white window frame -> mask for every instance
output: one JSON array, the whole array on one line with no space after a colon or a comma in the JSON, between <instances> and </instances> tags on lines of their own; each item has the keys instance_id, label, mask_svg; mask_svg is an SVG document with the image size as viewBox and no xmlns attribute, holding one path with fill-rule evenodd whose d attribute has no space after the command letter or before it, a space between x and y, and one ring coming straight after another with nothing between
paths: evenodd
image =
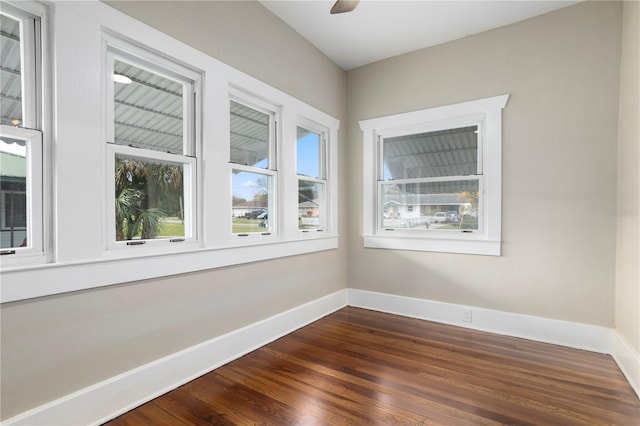
<instances>
[{"instance_id":1,"label":"white window frame","mask_svg":"<svg viewBox=\"0 0 640 426\"><path fill-rule=\"evenodd\" d=\"M0 263L2 267L18 267L42 264L49 260L50 253L49 222L44 220L44 209L51 205L50 193L44 189L44 175L50 171L44 159L48 157L49 148L45 146L44 131L50 131L50 124L45 115L49 110L44 106L49 103L50 90L43 90L45 78L48 74L48 68L45 56L47 41L48 10L43 4L32 1L5 1L2 7L2 13L21 22L21 67L22 121L17 127L5 125L0 126L0 136L26 141L27 157L27 185L26 189L27 223L27 246L1 250L2 256Z\"/></svg>"},{"instance_id":2,"label":"white window frame","mask_svg":"<svg viewBox=\"0 0 640 426\"><path fill-rule=\"evenodd\" d=\"M18 247L0 250L3 266L8 262L19 264L30 260L34 257L39 257L44 254L43 189L43 150L42 133L38 130L2 125L0 129L0 138L4 136L10 138L26 141L26 181L27 235L27 247ZM11 259L9 255L15 255L22 259Z\"/></svg>"},{"instance_id":3,"label":"white window frame","mask_svg":"<svg viewBox=\"0 0 640 426\"><path fill-rule=\"evenodd\" d=\"M0 256L2 282L1 303L117 284L126 283L334 249L338 248L338 193L337 189L339 120L286 93L225 64L100 2L47 2L45 9L51 20L46 32L57 43L48 45L44 36L42 53L48 55L43 62L43 95L55 114L43 115L44 186L43 193L45 229L49 228L52 235L44 234L45 256L39 261L14 263L16 256ZM108 190L108 182L113 173L108 163L110 145L106 143L106 98L109 70L106 74L105 35L162 55L202 76L202 90L196 98L196 106L207 115L196 124L196 204L198 242L152 247L148 245L110 250L107 243L109 235L107 220L113 191ZM282 121L278 123L277 172L278 234L259 238L229 238L228 217L231 210L231 191L229 167L229 89L238 90L276 107ZM296 126L301 116L328 128L327 165L327 231L305 236L298 232L296 220L298 210L295 154ZM51 137L56 134L56 151L51 150ZM50 96L54 87L61 96Z\"/></svg>"},{"instance_id":4,"label":"white window frame","mask_svg":"<svg viewBox=\"0 0 640 426\"><path fill-rule=\"evenodd\" d=\"M510 95L502 95L494 97L360 121L360 127L363 132L363 233L364 247L375 248L489 255L499 256L501 252L501 177L502 111ZM429 181L449 180L479 180L479 228L477 232L425 231L406 229L386 229L381 226L382 208L380 204L382 184L407 183ZM478 163L479 176L417 179L383 180L382 167L382 138L407 135L439 130L463 127L478 124Z\"/></svg>"},{"instance_id":5,"label":"white window frame","mask_svg":"<svg viewBox=\"0 0 640 426\"><path fill-rule=\"evenodd\" d=\"M317 134L320 136L319 159L319 178L297 174L297 150L296 153L296 172L298 187L301 180L322 184L322 190L320 196L321 205L319 210L320 212L320 225L318 229L297 229L302 236L312 236L317 233L326 232L328 228L329 218L329 201L328 192L331 190L328 175L328 163L329 129L311 120L299 116L296 128L300 127ZM295 145L297 149L297 139Z\"/></svg>"},{"instance_id":6,"label":"white window frame","mask_svg":"<svg viewBox=\"0 0 640 426\"><path fill-rule=\"evenodd\" d=\"M201 110L198 98L200 92L202 76L195 71L155 53L149 49L134 44L107 33L103 33L103 55L105 59L104 76L104 89L105 123L107 190L106 234L105 239L107 250L127 249L129 255L134 249L137 253L144 254L152 249L174 251L199 246L201 239L198 234L200 217L199 199L197 192L199 167L200 137L199 133ZM184 209L184 237L116 241L115 237L115 182L114 175L116 155L121 155L147 160L175 163L183 165ZM115 121L113 72L116 59L147 70L182 84L183 88L183 152L179 154L161 152L156 150L126 146L115 143Z\"/></svg>"},{"instance_id":7,"label":"white window frame","mask_svg":"<svg viewBox=\"0 0 640 426\"><path fill-rule=\"evenodd\" d=\"M22 85L21 89L22 95L22 121L18 127L41 129L42 125L41 115L42 95L42 47L43 43L42 34L44 7L33 2L24 2L24 4L16 3L3 5L2 12L14 19L21 22L21 75Z\"/></svg>"},{"instance_id":8,"label":"white window frame","mask_svg":"<svg viewBox=\"0 0 640 426\"><path fill-rule=\"evenodd\" d=\"M271 190L269 194L268 217L269 227L262 232L242 233L234 233L232 222L229 222L229 233L227 239L232 240L246 240L250 242L256 238L273 240L279 237L282 220L279 213L280 199L280 186L278 169L279 165L278 154L280 150L281 138L279 129L280 115L279 109L276 105L258 97L238 89L230 88L229 93L229 106L232 101L267 115L269 119L268 164L266 168L257 167L231 162L230 149L230 134L227 146L229 150L228 161L229 166L228 173L230 180L234 170L268 176L271 186ZM233 193L228 197L231 202ZM229 123L230 121L230 106L229 108Z\"/></svg>"}]
</instances>

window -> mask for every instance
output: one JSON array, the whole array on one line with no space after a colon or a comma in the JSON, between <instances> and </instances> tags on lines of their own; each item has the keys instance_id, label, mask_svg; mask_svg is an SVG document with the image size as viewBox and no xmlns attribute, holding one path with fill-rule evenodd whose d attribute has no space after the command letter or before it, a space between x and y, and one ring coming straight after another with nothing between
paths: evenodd
<instances>
[{"instance_id":1,"label":"window","mask_svg":"<svg viewBox=\"0 0 640 426\"><path fill-rule=\"evenodd\" d=\"M196 138L197 112L196 95L199 85L199 76L194 72L168 60L119 41L108 39L107 60L107 126L109 187L108 191L111 210L108 240L112 248L143 245L175 243L196 240L196 208L197 142Z\"/></svg>"},{"instance_id":2,"label":"window","mask_svg":"<svg viewBox=\"0 0 640 426\"><path fill-rule=\"evenodd\" d=\"M41 132L29 129L13 128L2 124L0 132L0 249L2 254L28 254L41 253L43 249L42 234L42 139Z\"/></svg>"},{"instance_id":3,"label":"window","mask_svg":"<svg viewBox=\"0 0 640 426\"><path fill-rule=\"evenodd\" d=\"M39 99L40 63L41 59L40 50L40 19L22 10L4 3L0 16L0 25L2 32L0 39L0 47L2 65L0 69L2 74L1 85L1 124L16 127L40 128L39 105Z\"/></svg>"},{"instance_id":4,"label":"window","mask_svg":"<svg viewBox=\"0 0 640 426\"><path fill-rule=\"evenodd\" d=\"M276 191L277 173L275 157L276 143L276 115L272 108L256 100L249 102L233 98L230 102L230 161L232 192L232 211L231 232L240 237L271 235L276 232Z\"/></svg>"},{"instance_id":5,"label":"window","mask_svg":"<svg viewBox=\"0 0 640 426\"><path fill-rule=\"evenodd\" d=\"M2 3L1 125L0 130L0 212L1 254L2 282L1 303L23 299L334 249L338 246L337 136L339 120L160 32L140 24L102 3L8 1ZM37 48L37 22L57 43ZM305 230L299 227L301 196L314 202L306 213ZM56 136L55 169L49 134L55 124ZM32 67L46 53L42 71ZM302 131L299 153L297 159L297 129ZM55 107L55 116L46 114L48 105ZM65 96L51 97L51 87ZM127 267L134 257L136 268ZM4 69L11 63L12 73Z\"/></svg>"},{"instance_id":6,"label":"window","mask_svg":"<svg viewBox=\"0 0 640 426\"><path fill-rule=\"evenodd\" d=\"M371 164L366 173L364 200L365 247L369 247L500 255L501 110L506 103L508 95L497 97L380 118L359 122L364 134L365 164Z\"/></svg>"},{"instance_id":7,"label":"window","mask_svg":"<svg viewBox=\"0 0 640 426\"><path fill-rule=\"evenodd\" d=\"M482 221L483 212L478 205L482 178L481 157L478 153L479 124L460 128L442 130L385 138L380 136L381 162L381 173L382 177L379 181L380 204L379 209L382 213L380 229L409 229L417 231L477 232Z\"/></svg>"},{"instance_id":8,"label":"window","mask_svg":"<svg viewBox=\"0 0 640 426\"><path fill-rule=\"evenodd\" d=\"M1 64L0 93L1 97L0 108L1 127L0 132L0 254L25 255L43 254L44 250L43 239L44 235L42 175L43 171L43 152L41 126L41 99L40 95L41 67L41 48L40 31L41 21L39 17L9 4L3 4L0 20L2 31L0 38L0 58Z\"/></svg>"},{"instance_id":9,"label":"window","mask_svg":"<svg viewBox=\"0 0 640 426\"><path fill-rule=\"evenodd\" d=\"M326 229L326 207L325 196L327 183L326 176L326 130L308 130L316 126L310 123L297 127L296 162L296 170L298 182L298 229L305 233L322 231Z\"/></svg>"}]
</instances>

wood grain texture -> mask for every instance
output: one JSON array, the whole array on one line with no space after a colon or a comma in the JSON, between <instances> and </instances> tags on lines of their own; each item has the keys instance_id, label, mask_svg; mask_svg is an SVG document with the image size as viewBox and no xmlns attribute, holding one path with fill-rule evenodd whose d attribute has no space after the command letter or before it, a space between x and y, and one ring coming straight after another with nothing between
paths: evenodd
<instances>
[{"instance_id":1,"label":"wood grain texture","mask_svg":"<svg viewBox=\"0 0 640 426\"><path fill-rule=\"evenodd\" d=\"M161 425L539 425L640 425L640 402L610 356L355 308L347 307L170 392L107 423L114 426L150 424Z\"/></svg>"}]
</instances>

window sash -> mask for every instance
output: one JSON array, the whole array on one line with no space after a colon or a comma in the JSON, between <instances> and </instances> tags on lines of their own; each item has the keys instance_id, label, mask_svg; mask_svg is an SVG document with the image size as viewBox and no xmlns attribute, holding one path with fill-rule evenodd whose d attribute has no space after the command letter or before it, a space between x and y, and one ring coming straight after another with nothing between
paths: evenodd
<instances>
[{"instance_id":1,"label":"window sash","mask_svg":"<svg viewBox=\"0 0 640 426\"><path fill-rule=\"evenodd\" d=\"M296 143L296 172L298 176L320 179L326 179L326 131L324 130L319 131L309 128L313 126L297 125L297 133L301 129L310 133L318 136L317 159L317 164L313 167L317 167L317 173L316 175L300 173L300 164L301 160L299 148L301 139L297 138Z\"/></svg>"},{"instance_id":2,"label":"window sash","mask_svg":"<svg viewBox=\"0 0 640 426\"><path fill-rule=\"evenodd\" d=\"M197 102L197 95L200 90L200 75L185 66L131 45L126 42L107 34L103 34L103 48L106 59L105 63L104 74L106 104L105 119L106 123L105 128L107 142L115 143L115 94L113 77L115 60L118 60L153 73L182 85L182 155L196 157L198 153L197 138L198 140L199 110Z\"/></svg>"},{"instance_id":3,"label":"window sash","mask_svg":"<svg viewBox=\"0 0 640 426\"><path fill-rule=\"evenodd\" d=\"M278 212L278 190L278 174L276 171L230 163L229 172L232 182L234 171L249 173L267 177L267 195L268 199L266 211L268 216L267 222L268 226L261 230L242 232L234 232L233 220L234 216L232 210L232 220L230 224L230 233L232 238L261 237L277 235L278 231L278 223L279 219ZM231 197L235 196L232 188Z\"/></svg>"},{"instance_id":4,"label":"window sash","mask_svg":"<svg viewBox=\"0 0 640 426\"><path fill-rule=\"evenodd\" d=\"M21 98L22 120L17 126L19 127L40 129L42 125L40 113L41 107L42 53L41 26L41 22L40 18L21 9L5 3L2 7L2 14L20 22L20 30Z\"/></svg>"},{"instance_id":5,"label":"window sash","mask_svg":"<svg viewBox=\"0 0 640 426\"><path fill-rule=\"evenodd\" d=\"M393 141L390 139L418 137L429 138L436 138L440 135L432 135L435 133L452 131L450 132L454 134L463 134L469 132L459 132L463 129L469 129L475 127L475 147L457 147L454 149L447 149L440 151L434 150L427 152L419 152L412 154L407 153L402 157L416 157L429 158L433 162L443 154L449 154L452 156L454 151L463 151L475 150L474 161L467 164L475 166L473 171L464 175L473 175L482 174L482 128L481 123L476 123L468 125L452 127L448 126L438 130L433 130L413 132L406 134L395 135L389 134L379 137L379 179L388 181L402 179L404 177L386 178L385 167L390 168L390 165L385 164L387 149L391 150L389 143L400 144L400 141ZM440 165L420 165L420 169L459 167L461 164L442 164ZM456 176L456 174L451 175L447 174L434 174L427 176L414 176L418 178ZM421 151L422 147L406 147L410 150L414 150ZM416 143L409 139L401 142L407 144ZM405 175L410 168L405 168L402 170ZM465 142L459 140L454 142L459 145ZM452 143L450 141L444 142L440 140L439 144L448 143ZM458 160L465 154L458 154ZM433 143L437 143L434 139Z\"/></svg>"},{"instance_id":6,"label":"window sash","mask_svg":"<svg viewBox=\"0 0 640 426\"><path fill-rule=\"evenodd\" d=\"M327 230L327 225L328 221L327 217L328 213L327 202L327 189L328 185L326 179L320 179L303 176L298 176L298 190L297 195L298 203L298 218L299 216L298 230L303 233L321 232ZM300 183L302 181L308 182L319 185L320 189L318 195L318 224L316 228L305 228L304 219L300 217L300 212L299 214L300 207L299 205Z\"/></svg>"},{"instance_id":7,"label":"window sash","mask_svg":"<svg viewBox=\"0 0 640 426\"><path fill-rule=\"evenodd\" d=\"M417 135L427 133L457 129L467 127L477 127L476 154L477 152L476 165L476 175L483 175L483 168L485 129L485 118L469 117L471 118L456 120L448 120L441 122L427 123L416 126L410 126L405 129L394 129L376 132L377 139L376 156L377 171L378 180L396 181L399 179L385 179L384 166L384 151L385 139L407 136ZM440 176L443 178L447 176Z\"/></svg>"},{"instance_id":8,"label":"window sash","mask_svg":"<svg viewBox=\"0 0 640 426\"><path fill-rule=\"evenodd\" d=\"M237 90L232 90L229 99L229 123L231 123L231 102L239 104L247 108L268 116L268 137L267 158L266 156L267 163L266 167L257 166L234 162L231 157L231 152L229 152L229 163L239 166L244 166L252 168L257 171L262 170L278 170L277 159L278 131L277 127L278 117L275 107L262 100L251 97ZM231 150L231 128L230 126L229 143L229 150Z\"/></svg>"},{"instance_id":9,"label":"window sash","mask_svg":"<svg viewBox=\"0 0 640 426\"><path fill-rule=\"evenodd\" d=\"M12 254L21 255L26 255L43 254L44 250L43 243L44 234L43 209L43 153L42 132L36 130L2 125L0 128L0 137L4 136L8 138L22 140L25 142L26 152L26 180L25 184L26 200L26 216L27 228L26 233L27 243L27 247L14 247L2 249L2 253L8 251Z\"/></svg>"},{"instance_id":10,"label":"window sash","mask_svg":"<svg viewBox=\"0 0 640 426\"><path fill-rule=\"evenodd\" d=\"M165 245L172 243L193 242L197 241L197 216L196 193L197 162L195 158L180 155L124 146L107 143L107 171L111 176L107 181L108 207L107 222L107 244L110 249L124 248L139 245L152 246ZM141 244L132 244L129 240L116 241L116 217L115 212L116 206L115 191L116 193L115 178L116 156L119 155L137 158L143 160L182 164L183 168L183 203L184 237L168 238L140 239Z\"/></svg>"},{"instance_id":11,"label":"window sash","mask_svg":"<svg viewBox=\"0 0 640 426\"><path fill-rule=\"evenodd\" d=\"M421 236L432 237L444 237L456 234L461 234L459 238L476 238L484 233L485 210L484 189L484 180L482 176L452 176L440 178L421 178L405 179L389 181L378 181L377 186L376 221L376 235L388 235L393 231L394 235L403 234L409 234L418 232ZM384 226L384 187L395 185L399 186L407 184L435 183L458 182L464 182L466 181L470 182L477 181L478 185L477 216L477 229L432 229L420 226L432 221L428 215L413 222L416 227L400 228Z\"/></svg>"}]
</instances>

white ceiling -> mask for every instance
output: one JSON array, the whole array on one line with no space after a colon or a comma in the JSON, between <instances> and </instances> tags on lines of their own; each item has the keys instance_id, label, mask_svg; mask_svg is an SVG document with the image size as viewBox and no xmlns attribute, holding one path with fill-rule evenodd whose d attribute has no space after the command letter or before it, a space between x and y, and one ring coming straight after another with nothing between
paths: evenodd
<instances>
[{"instance_id":1,"label":"white ceiling","mask_svg":"<svg viewBox=\"0 0 640 426\"><path fill-rule=\"evenodd\" d=\"M328 14L334 0L261 0L260 2L323 52L342 68L348 70L394 56L443 43L546 13L579 2L560 0L528 1L522 0L485 1L481 0L463 1L442 1L362 0L353 12L336 15Z\"/></svg>"}]
</instances>

